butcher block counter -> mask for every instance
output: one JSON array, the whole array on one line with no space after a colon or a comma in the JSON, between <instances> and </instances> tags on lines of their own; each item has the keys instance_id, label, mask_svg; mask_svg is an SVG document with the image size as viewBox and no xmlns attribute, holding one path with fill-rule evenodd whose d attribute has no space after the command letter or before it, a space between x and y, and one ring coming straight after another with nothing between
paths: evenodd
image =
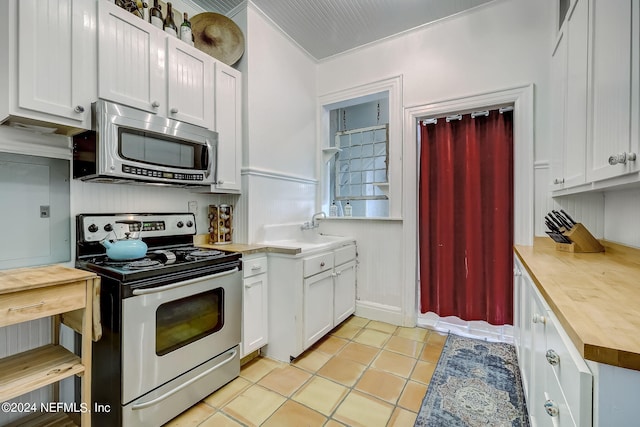
<instances>
[{"instance_id":1,"label":"butcher block counter","mask_svg":"<svg viewBox=\"0 0 640 427\"><path fill-rule=\"evenodd\" d=\"M301 252L300 248L287 248L275 247L258 244L244 244L240 243L218 244L209 244L209 234L203 234L194 236L194 245L199 247L218 250L242 253L244 255L249 255L262 252L267 253L282 253L291 255L295 255Z\"/></svg>"},{"instance_id":2,"label":"butcher block counter","mask_svg":"<svg viewBox=\"0 0 640 427\"><path fill-rule=\"evenodd\" d=\"M548 238L536 238L533 246L515 246L515 250L539 290L557 317L577 349L586 360L640 371L640 250L604 241L605 253L573 253L556 251L554 242Z\"/></svg>"},{"instance_id":3,"label":"butcher block counter","mask_svg":"<svg viewBox=\"0 0 640 427\"><path fill-rule=\"evenodd\" d=\"M83 281L96 276L95 273L78 269L65 267L60 265L53 265L43 267L14 269L8 270L0 270L0 294L4 294L31 289L53 286L70 282L79 281Z\"/></svg>"}]
</instances>

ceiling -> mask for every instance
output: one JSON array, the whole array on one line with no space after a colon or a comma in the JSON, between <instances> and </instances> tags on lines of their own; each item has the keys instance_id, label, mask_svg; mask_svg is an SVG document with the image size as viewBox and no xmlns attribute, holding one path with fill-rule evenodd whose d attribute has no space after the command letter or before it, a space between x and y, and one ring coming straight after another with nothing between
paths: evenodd
<instances>
[{"instance_id":1,"label":"ceiling","mask_svg":"<svg viewBox=\"0 0 640 427\"><path fill-rule=\"evenodd\" d=\"M312 56L318 60L397 34L487 3L493 0L252 0L250 1L300 46ZM247 0L191 0L196 4L206 10L226 15Z\"/></svg>"}]
</instances>

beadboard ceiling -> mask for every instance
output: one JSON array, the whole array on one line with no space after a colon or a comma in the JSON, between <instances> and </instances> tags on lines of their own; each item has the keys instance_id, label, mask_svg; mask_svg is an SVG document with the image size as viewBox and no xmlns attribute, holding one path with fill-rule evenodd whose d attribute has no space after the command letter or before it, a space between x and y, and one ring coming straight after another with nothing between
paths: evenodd
<instances>
[{"instance_id":1,"label":"beadboard ceiling","mask_svg":"<svg viewBox=\"0 0 640 427\"><path fill-rule=\"evenodd\" d=\"M258 8L309 54L318 60L388 37L487 3L493 0L250 0ZM226 15L247 0L190 0L194 3L206 10Z\"/></svg>"}]
</instances>

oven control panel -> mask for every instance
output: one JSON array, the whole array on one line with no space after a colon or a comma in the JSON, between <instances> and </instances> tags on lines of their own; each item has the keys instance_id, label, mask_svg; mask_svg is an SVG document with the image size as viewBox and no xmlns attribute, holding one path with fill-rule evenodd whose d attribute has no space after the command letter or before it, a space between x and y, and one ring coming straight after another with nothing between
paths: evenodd
<instances>
[{"instance_id":1,"label":"oven control panel","mask_svg":"<svg viewBox=\"0 0 640 427\"><path fill-rule=\"evenodd\" d=\"M88 242L98 242L106 238L111 239L124 238L127 231L134 238L156 237L186 235L196 235L195 215L191 213L177 214L99 214L79 215L81 227L81 240Z\"/></svg>"}]
</instances>

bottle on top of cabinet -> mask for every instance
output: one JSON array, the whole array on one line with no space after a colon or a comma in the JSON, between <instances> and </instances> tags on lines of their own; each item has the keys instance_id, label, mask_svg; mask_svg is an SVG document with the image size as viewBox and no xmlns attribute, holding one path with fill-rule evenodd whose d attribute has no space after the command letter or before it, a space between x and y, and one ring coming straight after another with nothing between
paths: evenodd
<instances>
[{"instance_id":1,"label":"bottle on top of cabinet","mask_svg":"<svg viewBox=\"0 0 640 427\"><path fill-rule=\"evenodd\" d=\"M161 7L158 2L158 0L154 0L154 6L151 8L150 13L150 23L156 27L162 30L164 29L164 21L163 16L161 11Z\"/></svg>"},{"instance_id":2,"label":"bottle on top of cabinet","mask_svg":"<svg viewBox=\"0 0 640 427\"><path fill-rule=\"evenodd\" d=\"M164 31L173 36L178 38L178 30L173 17L172 3L167 1L167 10L166 15L164 21Z\"/></svg>"},{"instance_id":3,"label":"bottle on top of cabinet","mask_svg":"<svg viewBox=\"0 0 640 427\"><path fill-rule=\"evenodd\" d=\"M147 2L142 2L141 12L142 14L142 19L146 21L147 22L149 22L150 18L149 11L149 7Z\"/></svg>"},{"instance_id":4,"label":"bottle on top of cabinet","mask_svg":"<svg viewBox=\"0 0 640 427\"><path fill-rule=\"evenodd\" d=\"M191 24L188 18L188 15L185 11L183 17L184 18L182 23L180 27L180 39L184 42L188 44L193 46L193 42L192 29Z\"/></svg>"}]
</instances>

